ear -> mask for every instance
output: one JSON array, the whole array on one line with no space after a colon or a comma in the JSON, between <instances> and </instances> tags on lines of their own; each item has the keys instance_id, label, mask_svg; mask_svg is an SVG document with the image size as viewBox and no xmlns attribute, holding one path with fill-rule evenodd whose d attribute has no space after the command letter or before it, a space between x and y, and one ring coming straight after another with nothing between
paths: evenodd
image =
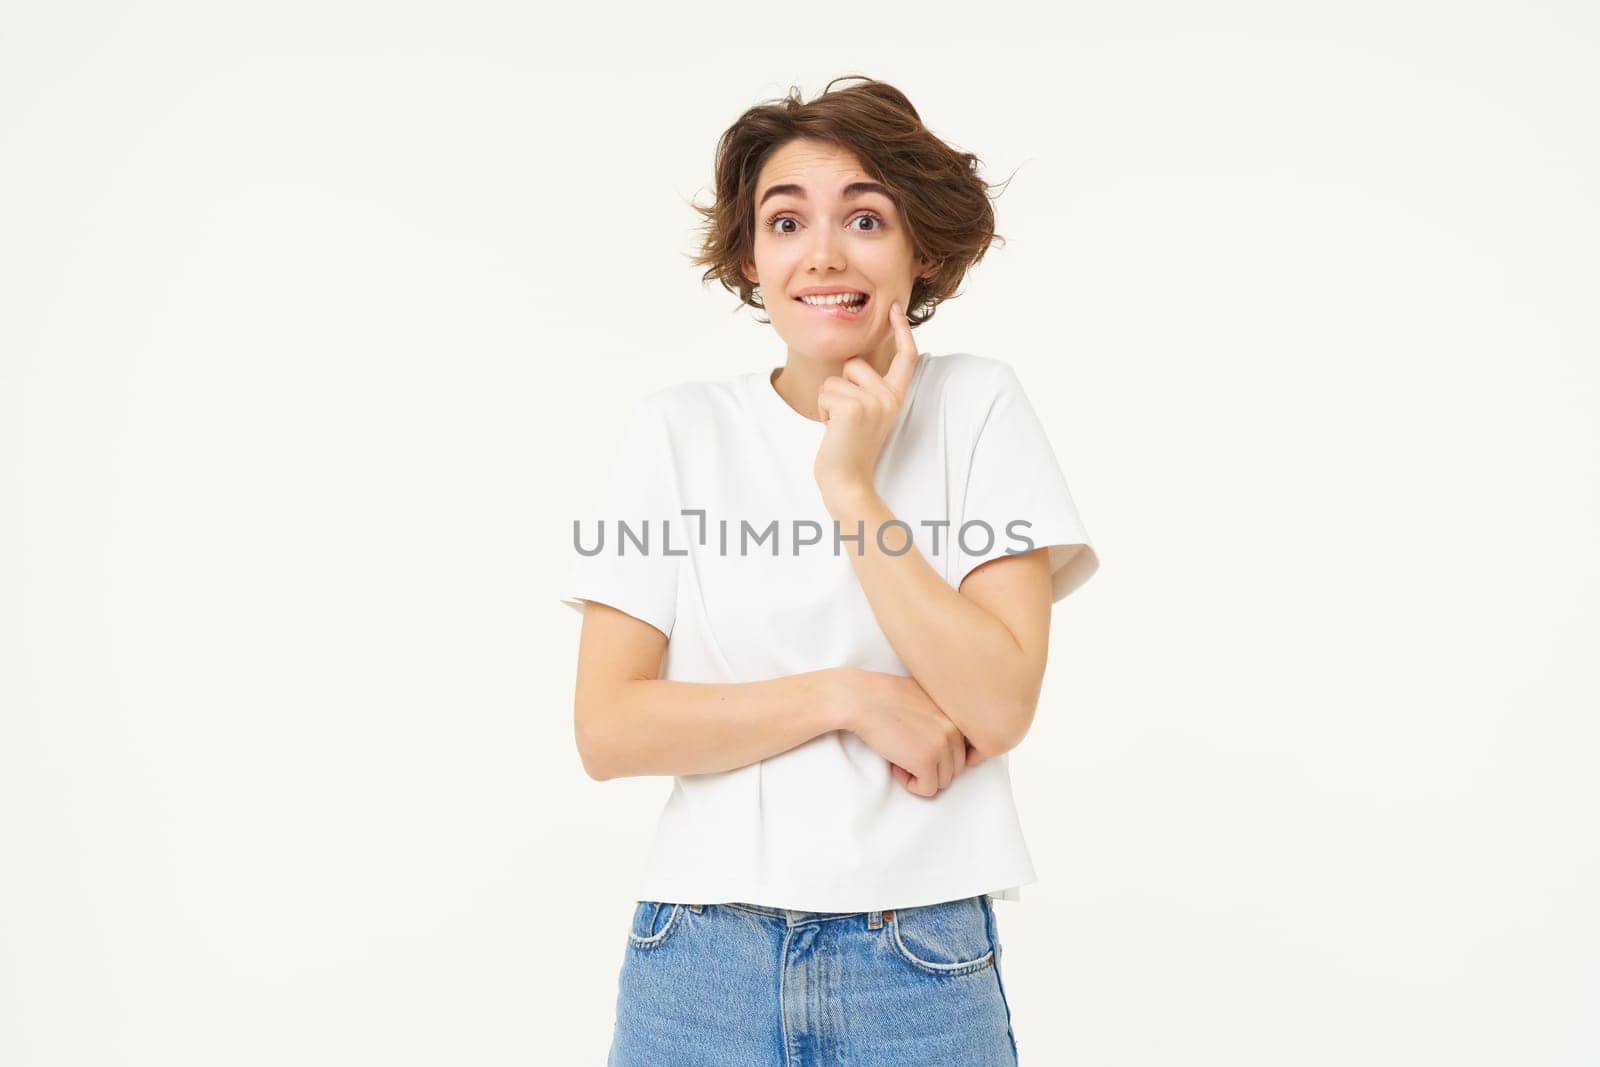
<instances>
[{"instance_id":1,"label":"ear","mask_svg":"<svg viewBox=\"0 0 1600 1067\"><path fill-rule=\"evenodd\" d=\"M746 260L741 263L741 271L746 281L752 285L759 286L759 278L754 265L753 261Z\"/></svg>"}]
</instances>

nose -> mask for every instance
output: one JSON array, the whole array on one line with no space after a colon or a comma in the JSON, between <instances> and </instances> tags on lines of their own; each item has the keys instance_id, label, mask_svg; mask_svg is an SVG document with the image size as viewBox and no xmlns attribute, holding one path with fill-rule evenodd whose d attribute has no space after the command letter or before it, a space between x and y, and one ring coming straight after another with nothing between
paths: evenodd
<instances>
[{"instance_id":1,"label":"nose","mask_svg":"<svg viewBox=\"0 0 1600 1067\"><path fill-rule=\"evenodd\" d=\"M827 227L817 227L812 230L814 235L810 243L806 257L808 265L815 269L824 269L831 268L840 269L844 268L843 245L836 234Z\"/></svg>"}]
</instances>

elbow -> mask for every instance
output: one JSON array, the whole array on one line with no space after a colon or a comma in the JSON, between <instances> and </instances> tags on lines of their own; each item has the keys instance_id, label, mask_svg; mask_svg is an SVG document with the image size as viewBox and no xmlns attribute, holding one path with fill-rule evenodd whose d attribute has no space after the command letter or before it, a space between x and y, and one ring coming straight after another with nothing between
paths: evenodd
<instances>
[{"instance_id":1,"label":"elbow","mask_svg":"<svg viewBox=\"0 0 1600 1067\"><path fill-rule=\"evenodd\" d=\"M585 773L594 781L605 781L618 776L615 771L593 725L592 712L580 705L575 707L574 719L576 747Z\"/></svg>"},{"instance_id":2,"label":"elbow","mask_svg":"<svg viewBox=\"0 0 1600 1067\"><path fill-rule=\"evenodd\" d=\"M1043 662L1027 672L1022 690L1013 703L1006 720L1007 730L1003 739L1006 752L1020 745L1031 728L1042 692L1043 674Z\"/></svg>"},{"instance_id":3,"label":"elbow","mask_svg":"<svg viewBox=\"0 0 1600 1067\"><path fill-rule=\"evenodd\" d=\"M985 758L992 758L1009 752L1020 743L1021 736L1011 731L992 729L979 738L969 738L977 752Z\"/></svg>"},{"instance_id":4,"label":"elbow","mask_svg":"<svg viewBox=\"0 0 1600 1067\"><path fill-rule=\"evenodd\" d=\"M979 752L986 757L998 756L1010 751L1020 745L1032 725L1037 699L1009 704L989 723L981 738L971 740Z\"/></svg>"},{"instance_id":5,"label":"elbow","mask_svg":"<svg viewBox=\"0 0 1600 1067\"><path fill-rule=\"evenodd\" d=\"M1044 670L1043 657L1036 662L1026 657L1006 679L1008 684L991 688L991 694L997 690L1004 695L1004 699L990 705L981 716L974 717L982 726L981 737L968 736L975 748L985 757L1001 755L1019 746L1031 727L1041 694Z\"/></svg>"},{"instance_id":6,"label":"elbow","mask_svg":"<svg viewBox=\"0 0 1600 1067\"><path fill-rule=\"evenodd\" d=\"M596 757L580 747L580 758L585 773L594 781L606 781L615 777L604 764L600 763Z\"/></svg>"},{"instance_id":7,"label":"elbow","mask_svg":"<svg viewBox=\"0 0 1600 1067\"><path fill-rule=\"evenodd\" d=\"M600 755L591 744L586 744L580 737L577 746L581 763L584 771L592 780L599 781L609 780L612 776Z\"/></svg>"},{"instance_id":8,"label":"elbow","mask_svg":"<svg viewBox=\"0 0 1600 1067\"><path fill-rule=\"evenodd\" d=\"M629 721L627 691L625 683L621 685L580 685L574 701L574 731L576 746L586 774L593 780L602 781L639 774L634 743L626 726Z\"/></svg>"},{"instance_id":9,"label":"elbow","mask_svg":"<svg viewBox=\"0 0 1600 1067\"><path fill-rule=\"evenodd\" d=\"M586 774L594 781L606 781L618 776L610 766L604 762L600 755L591 749L580 745L579 750L580 760Z\"/></svg>"}]
</instances>

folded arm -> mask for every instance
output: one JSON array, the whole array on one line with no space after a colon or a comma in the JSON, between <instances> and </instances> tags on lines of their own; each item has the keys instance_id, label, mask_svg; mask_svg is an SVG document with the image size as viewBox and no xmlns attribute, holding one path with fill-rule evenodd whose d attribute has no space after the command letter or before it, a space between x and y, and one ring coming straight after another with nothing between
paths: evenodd
<instances>
[{"instance_id":1,"label":"folded arm","mask_svg":"<svg viewBox=\"0 0 1600 1067\"><path fill-rule=\"evenodd\" d=\"M917 549L892 556L877 546L877 531L895 516L873 488L825 493L828 508L844 537L862 531L861 543L842 542L878 622L902 663L940 709L952 720L982 756L995 756L1018 745L1030 726L1038 700L1047 659L1051 601L1047 548L988 561L967 575L958 590L951 587ZM908 535L898 526L884 531L884 541L891 551L903 548Z\"/></svg>"},{"instance_id":2,"label":"folded arm","mask_svg":"<svg viewBox=\"0 0 1600 1067\"><path fill-rule=\"evenodd\" d=\"M685 775L717 772L740 767L788 750L830 730L849 728L852 696L864 685L866 672L835 668L742 683L700 683L659 679L659 671L668 638L658 628L602 602L588 600L581 632L574 706L575 737L585 771L596 780L639 775Z\"/></svg>"}]
</instances>

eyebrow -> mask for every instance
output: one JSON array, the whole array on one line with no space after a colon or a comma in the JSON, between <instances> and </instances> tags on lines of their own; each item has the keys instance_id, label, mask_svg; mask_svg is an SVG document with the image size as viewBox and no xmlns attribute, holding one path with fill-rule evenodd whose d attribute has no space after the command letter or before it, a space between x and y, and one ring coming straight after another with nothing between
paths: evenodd
<instances>
[{"instance_id":1,"label":"eyebrow","mask_svg":"<svg viewBox=\"0 0 1600 1067\"><path fill-rule=\"evenodd\" d=\"M872 181L860 181L847 184L841 191L841 199L852 199L870 193L879 193L892 201L893 197L884 185ZM792 195L803 200L807 199L807 194L804 188L798 184L787 183L770 186L762 195L758 203L758 207L774 196L781 195Z\"/></svg>"}]
</instances>

